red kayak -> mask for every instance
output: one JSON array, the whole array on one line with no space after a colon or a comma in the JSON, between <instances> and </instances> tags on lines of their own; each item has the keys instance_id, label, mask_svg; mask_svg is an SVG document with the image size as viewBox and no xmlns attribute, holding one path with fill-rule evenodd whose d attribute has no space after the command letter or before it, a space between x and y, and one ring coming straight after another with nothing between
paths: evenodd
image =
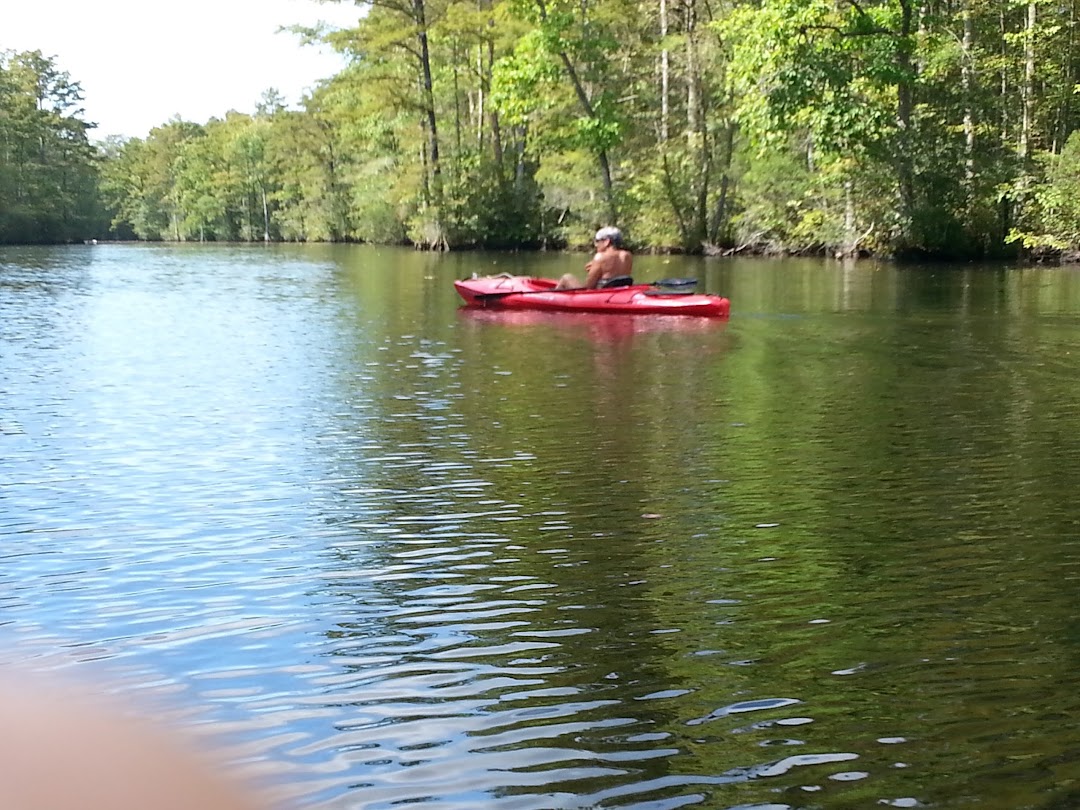
<instances>
[{"instance_id":1,"label":"red kayak","mask_svg":"<svg viewBox=\"0 0 1080 810\"><path fill-rule=\"evenodd\" d=\"M724 318L729 317L730 303L728 299L715 295L680 291L679 287L696 283L694 279L673 279L651 283L596 289L554 290L557 282L550 279L522 276L499 275L455 281L455 287L468 306L546 311L694 316Z\"/></svg>"}]
</instances>

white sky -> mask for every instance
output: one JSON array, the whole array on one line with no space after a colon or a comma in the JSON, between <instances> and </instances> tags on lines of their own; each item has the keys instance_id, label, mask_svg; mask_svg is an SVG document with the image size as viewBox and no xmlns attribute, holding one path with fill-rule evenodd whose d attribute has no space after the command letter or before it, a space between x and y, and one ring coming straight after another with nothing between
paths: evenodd
<instances>
[{"instance_id":1,"label":"white sky","mask_svg":"<svg viewBox=\"0 0 1080 810\"><path fill-rule=\"evenodd\" d=\"M312 25L321 20L338 27L355 24L360 10L349 0L319 4L313 0L185 0L179 3L161 3L154 0L4 0L0 5L0 50L40 50L83 87L85 120L100 124L90 137L98 140L112 134L141 137L176 114L200 124L233 110L252 112L265 89L276 87L291 106L297 104L305 89L340 70L345 62L327 47L301 45L297 35L276 32L279 26Z\"/></svg>"}]
</instances>

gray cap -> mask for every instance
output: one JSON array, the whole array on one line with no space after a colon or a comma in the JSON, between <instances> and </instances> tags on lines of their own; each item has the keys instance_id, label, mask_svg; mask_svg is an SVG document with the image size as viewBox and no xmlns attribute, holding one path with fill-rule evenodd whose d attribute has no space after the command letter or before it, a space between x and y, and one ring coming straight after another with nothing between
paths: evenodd
<instances>
[{"instance_id":1,"label":"gray cap","mask_svg":"<svg viewBox=\"0 0 1080 810\"><path fill-rule=\"evenodd\" d=\"M610 240L613 245L619 245L622 240L622 233L617 227L611 226L606 226L597 231L593 241L606 239Z\"/></svg>"}]
</instances>

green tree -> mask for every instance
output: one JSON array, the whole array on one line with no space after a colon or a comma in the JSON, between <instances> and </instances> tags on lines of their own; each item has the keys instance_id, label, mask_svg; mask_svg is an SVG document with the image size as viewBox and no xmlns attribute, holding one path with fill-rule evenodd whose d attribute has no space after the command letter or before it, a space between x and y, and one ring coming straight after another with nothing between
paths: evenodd
<instances>
[{"instance_id":1,"label":"green tree","mask_svg":"<svg viewBox=\"0 0 1080 810\"><path fill-rule=\"evenodd\" d=\"M97 154L89 143L87 133L93 126L82 119L82 91L79 84L39 51L0 54L0 241L63 241L100 235L102 215L97 194L98 173Z\"/></svg>"},{"instance_id":2,"label":"green tree","mask_svg":"<svg viewBox=\"0 0 1080 810\"><path fill-rule=\"evenodd\" d=\"M1043 154L1038 161L1044 181L1035 185L1031 193L1031 209L1027 218L1030 224L1026 229L1014 228L1009 235L1009 241L1017 242L1040 255L1066 253L1077 255L1080 251L1080 132L1073 132L1059 155Z\"/></svg>"},{"instance_id":3,"label":"green tree","mask_svg":"<svg viewBox=\"0 0 1080 810\"><path fill-rule=\"evenodd\" d=\"M193 151L189 144L205 137L205 127L176 118L152 130L145 139L134 138L124 142L115 150L105 168L104 191L109 207L114 213L114 227L127 223L139 239L148 240L172 239L178 241L189 237L189 227L199 228L199 224L188 217L183 204L197 198L181 178L192 171Z\"/></svg>"},{"instance_id":4,"label":"green tree","mask_svg":"<svg viewBox=\"0 0 1080 810\"><path fill-rule=\"evenodd\" d=\"M595 158L602 190L602 207L592 218L611 223L619 222L619 207L610 152L621 144L624 130L615 91L623 85L612 58L618 44L611 31L628 9L615 2L571 2L567 0L516 0L509 8L530 30L518 40L514 53L495 64L496 101L502 113L522 126L537 129L541 145L562 151L585 150Z\"/></svg>"}]
</instances>

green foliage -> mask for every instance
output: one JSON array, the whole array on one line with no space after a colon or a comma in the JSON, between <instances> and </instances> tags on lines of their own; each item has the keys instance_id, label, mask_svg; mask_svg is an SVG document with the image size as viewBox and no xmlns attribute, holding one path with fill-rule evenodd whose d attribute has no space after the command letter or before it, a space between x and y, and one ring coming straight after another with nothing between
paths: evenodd
<instances>
[{"instance_id":1,"label":"green foliage","mask_svg":"<svg viewBox=\"0 0 1080 810\"><path fill-rule=\"evenodd\" d=\"M328 42L351 60L342 72L325 80L294 110L272 89L255 102L252 115L234 113L203 123L167 121L143 138L90 146L79 85L40 54L4 54L0 61L0 240L55 240L105 235L107 205L115 233L174 240L356 240L440 247L509 247L586 242L596 227L617 220L637 247L694 251L719 249L989 255L1015 250L1080 250L1076 145L1070 136L1080 127L1080 40L1069 4L962 0L949 4L893 0L728 0L663 4L642 5L625 0L379 0L350 29L298 31L305 40Z\"/></svg>"},{"instance_id":2,"label":"green foliage","mask_svg":"<svg viewBox=\"0 0 1080 810\"><path fill-rule=\"evenodd\" d=\"M501 176L492 165L474 161L467 172L462 174L459 180L448 185L446 195L448 237L454 246L505 249L521 247L536 247L543 243L547 232L545 224L554 222L558 214L545 206L543 196L535 178L535 166L527 165L520 178L509 180Z\"/></svg>"},{"instance_id":3,"label":"green foliage","mask_svg":"<svg viewBox=\"0 0 1080 810\"><path fill-rule=\"evenodd\" d=\"M105 218L98 201L98 158L86 135L92 126L81 118L82 87L38 51L17 53L0 51L0 242L58 242L105 236Z\"/></svg>"},{"instance_id":4,"label":"green foliage","mask_svg":"<svg viewBox=\"0 0 1080 810\"><path fill-rule=\"evenodd\" d=\"M554 241L576 246L591 245L593 233L605 222L604 201L595 179L596 172L593 156L582 150L558 152L545 157L538 168L536 178L545 195L545 199L555 215L554 221L545 220Z\"/></svg>"},{"instance_id":5,"label":"green foliage","mask_svg":"<svg viewBox=\"0 0 1080 810\"><path fill-rule=\"evenodd\" d=\"M198 199L204 192L192 177L195 171L193 167L194 151L191 145L206 136L204 128L196 124L176 119L152 130L146 139L132 139L122 144L106 164L103 185L104 194L111 209L115 212L113 227L126 223L140 240L185 239L189 233L184 223L188 218L182 206L185 200Z\"/></svg>"},{"instance_id":6,"label":"green foliage","mask_svg":"<svg viewBox=\"0 0 1080 810\"><path fill-rule=\"evenodd\" d=\"M664 156L657 153L624 170L628 183L624 204L627 220L627 229L638 243L693 250L696 246L690 243L685 224L685 212L689 201L682 192L691 188L688 175L695 168L689 156L682 154Z\"/></svg>"},{"instance_id":7,"label":"green foliage","mask_svg":"<svg viewBox=\"0 0 1080 810\"><path fill-rule=\"evenodd\" d=\"M492 99L506 124L521 127L527 126L554 107L551 92L557 83L560 75L559 65L541 46L542 37L537 30L522 37L513 53L498 60L494 66L492 81Z\"/></svg>"},{"instance_id":8,"label":"green foliage","mask_svg":"<svg viewBox=\"0 0 1080 810\"><path fill-rule=\"evenodd\" d=\"M733 94L739 99L735 116L753 143L766 150L786 143L791 134L805 130L821 151L840 155L869 150L889 136L895 117L888 85L896 83L895 38L883 33L892 22L882 8L871 8L870 16L827 0L766 0L760 7L744 6L714 25L721 36L733 43L729 75Z\"/></svg>"},{"instance_id":9,"label":"green foliage","mask_svg":"<svg viewBox=\"0 0 1080 810\"><path fill-rule=\"evenodd\" d=\"M568 38L573 19L566 11L548 15L539 27L522 36L513 53L496 62L493 78L493 101L508 124L529 126L536 141L546 149L557 150L583 148L598 152L610 150L621 141L623 132L618 105L609 91L600 88L589 99L589 110L582 109L572 87L566 84L561 55L572 53L602 62L611 43L611 39L597 37L590 40L587 46ZM585 65L587 72L599 72L598 64ZM606 78L600 75L597 84L602 88Z\"/></svg>"},{"instance_id":10,"label":"green foliage","mask_svg":"<svg viewBox=\"0 0 1080 810\"><path fill-rule=\"evenodd\" d=\"M780 251L807 252L840 242L839 224L836 219L839 209L838 200L831 197L828 184L817 183L815 173L810 170L805 160L798 160L791 150L776 150L757 159L742 178L744 204L733 219L734 240L739 247L748 246L769 252Z\"/></svg>"},{"instance_id":11,"label":"green foliage","mask_svg":"<svg viewBox=\"0 0 1080 810\"><path fill-rule=\"evenodd\" d=\"M1030 218L1032 224L1031 228L1013 228L1008 237L1008 241L1021 243L1026 248L1038 251L1049 250L1074 252L1080 250L1080 131L1070 136L1060 155L1044 155L1039 162L1045 181L1037 185L1032 194L1033 209Z\"/></svg>"}]
</instances>

